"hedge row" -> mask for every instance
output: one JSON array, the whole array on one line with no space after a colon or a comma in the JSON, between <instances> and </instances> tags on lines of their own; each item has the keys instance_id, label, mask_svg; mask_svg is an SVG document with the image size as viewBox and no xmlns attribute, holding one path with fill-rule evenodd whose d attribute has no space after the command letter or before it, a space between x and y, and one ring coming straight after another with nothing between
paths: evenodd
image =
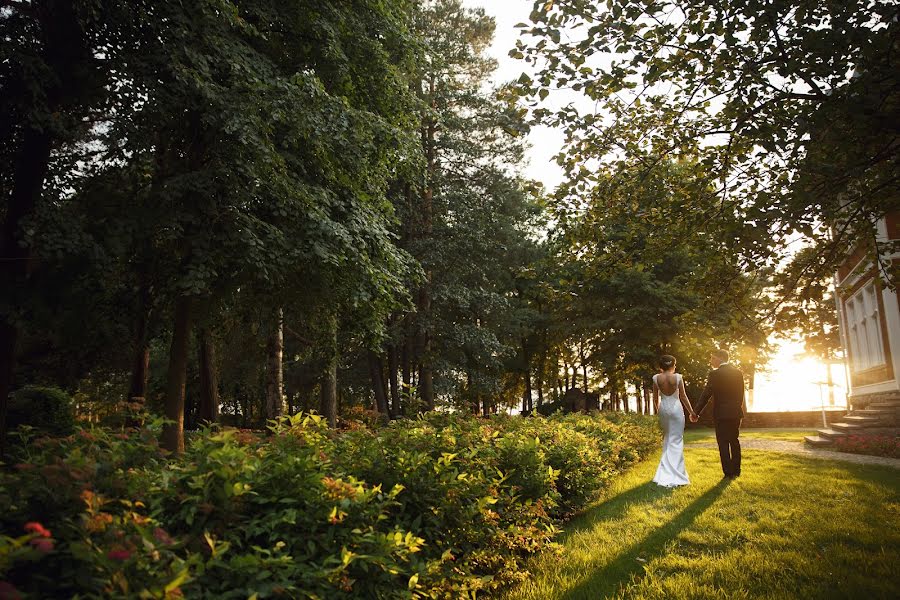
<instances>
[{"instance_id":1,"label":"hedge row","mask_svg":"<svg viewBox=\"0 0 900 600\"><path fill-rule=\"evenodd\" d=\"M610 480L657 445L658 433L654 419L621 415L478 419L466 416L433 414L374 430L358 422L343 432L331 432L315 414L280 419L266 436L235 430L202 432L194 436L184 456L173 460L157 447L159 422L132 433L82 429L70 437L25 439L0 478L0 597L161 598L464 598L522 579L525 558L551 545L559 521L594 498Z\"/></svg>"}]
</instances>

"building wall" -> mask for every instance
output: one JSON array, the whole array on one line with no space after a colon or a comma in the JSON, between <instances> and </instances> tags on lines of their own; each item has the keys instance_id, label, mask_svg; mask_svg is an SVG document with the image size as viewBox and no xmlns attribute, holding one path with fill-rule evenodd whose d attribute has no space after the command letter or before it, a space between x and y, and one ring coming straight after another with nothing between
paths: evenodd
<instances>
[{"instance_id":1,"label":"building wall","mask_svg":"<svg viewBox=\"0 0 900 600\"><path fill-rule=\"evenodd\" d=\"M872 248L861 244L835 274L839 323L849 374L849 389L848 400L855 409L865 405L870 398L889 396L900 396L900 307L896 291L888 289L882 282L882 277L870 259ZM900 211L896 211L878 223L877 232L880 241L900 238ZM887 260L900 260L900 256L889 256Z\"/></svg>"}]
</instances>

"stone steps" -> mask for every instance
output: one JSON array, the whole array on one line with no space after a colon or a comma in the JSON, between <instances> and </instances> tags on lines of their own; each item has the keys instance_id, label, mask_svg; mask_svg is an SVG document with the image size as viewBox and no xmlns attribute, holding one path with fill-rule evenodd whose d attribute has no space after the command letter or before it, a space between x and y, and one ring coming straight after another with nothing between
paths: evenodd
<instances>
[{"instance_id":1,"label":"stone steps","mask_svg":"<svg viewBox=\"0 0 900 600\"><path fill-rule=\"evenodd\" d=\"M818 437L827 439L832 440L836 438L847 436L846 432L828 428L826 429L818 429L817 431Z\"/></svg>"},{"instance_id":2,"label":"stone steps","mask_svg":"<svg viewBox=\"0 0 900 600\"><path fill-rule=\"evenodd\" d=\"M830 428L847 433L853 433L858 432L864 429L864 426L858 424L852 423L841 422L831 423Z\"/></svg>"},{"instance_id":3,"label":"stone steps","mask_svg":"<svg viewBox=\"0 0 900 600\"><path fill-rule=\"evenodd\" d=\"M876 416L848 415L843 418L844 422L866 426L875 426L881 424L881 419Z\"/></svg>"},{"instance_id":4,"label":"stone steps","mask_svg":"<svg viewBox=\"0 0 900 600\"><path fill-rule=\"evenodd\" d=\"M814 447L827 447L833 444L833 440L827 437L823 437L816 435L818 436L805 436L805 443Z\"/></svg>"},{"instance_id":5,"label":"stone steps","mask_svg":"<svg viewBox=\"0 0 900 600\"><path fill-rule=\"evenodd\" d=\"M868 405L868 408L879 409L885 409L900 410L900 401L881 401L877 402L874 402Z\"/></svg>"},{"instance_id":6,"label":"stone steps","mask_svg":"<svg viewBox=\"0 0 900 600\"><path fill-rule=\"evenodd\" d=\"M826 447L833 444L835 440L847 435L871 435L890 430L900 424L900 399L887 399L873 402L864 408L849 412L838 422L831 423L827 428L817 430L817 435L805 437L806 444L815 447Z\"/></svg>"},{"instance_id":7,"label":"stone steps","mask_svg":"<svg viewBox=\"0 0 900 600\"><path fill-rule=\"evenodd\" d=\"M892 408L876 408L868 407L858 411L854 411L850 414L865 416L881 417L882 416L891 416L895 415L897 411Z\"/></svg>"}]
</instances>

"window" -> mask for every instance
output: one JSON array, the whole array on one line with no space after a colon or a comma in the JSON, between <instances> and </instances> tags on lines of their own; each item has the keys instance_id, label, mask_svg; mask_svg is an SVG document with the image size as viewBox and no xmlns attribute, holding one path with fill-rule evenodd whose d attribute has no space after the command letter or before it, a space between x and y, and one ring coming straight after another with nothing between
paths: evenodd
<instances>
[{"instance_id":1,"label":"window","mask_svg":"<svg viewBox=\"0 0 900 600\"><path fill-rule=\"evenodd\" d=\"M860 371L879 366L884 364L885 358L881 334L881 328L877 294L878 289L873 280L850 298L845 304L848 329L848 341L850 345L851 367L853 371Z\"/></svg>"}]
</instances>

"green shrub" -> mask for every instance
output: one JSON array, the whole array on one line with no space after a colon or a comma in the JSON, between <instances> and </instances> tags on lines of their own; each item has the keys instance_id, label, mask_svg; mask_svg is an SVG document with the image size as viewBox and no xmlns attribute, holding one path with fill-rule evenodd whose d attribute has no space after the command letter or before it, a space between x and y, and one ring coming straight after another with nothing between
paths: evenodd
<instances>
[{"instance_id":1,"label":"green shrub","mask_svg":"<svg viewBox=\"0 0 900 600\"><path fill-rule=\"evenodd\" d=\"M55 387L25 386L12 394L8 407L8 428L13 429L21 425L26 425L50 434L60 436L71 434L74 430L75 424L72 400L65 392Z\"/></svg>"},{"instance_id":2,"label":"green shrub","mask_svg":"<svg viewBox=\"0 0 900 600\"><path fill-rule=\"evenodd\" d=\"M602 417L577 415L536 418L497 417L481 419L463 415L432 414L374 429L358 424L346 432L331 432L317 415L298 415L278 420L267 437L239 430L198 432L181 458L166 457L156 444L161 422L120 434L97 428L61 438L38 438L17 446L13 471L0 472L0 535L0 585L12 586L33 597L120 597L323 598L471 598L481 590L497 588L525 578L525 559L551 545L560 517L582 507L645 448L654 447L658 433L653 419L612 422Z\"/></svg>"}]
</instances>

